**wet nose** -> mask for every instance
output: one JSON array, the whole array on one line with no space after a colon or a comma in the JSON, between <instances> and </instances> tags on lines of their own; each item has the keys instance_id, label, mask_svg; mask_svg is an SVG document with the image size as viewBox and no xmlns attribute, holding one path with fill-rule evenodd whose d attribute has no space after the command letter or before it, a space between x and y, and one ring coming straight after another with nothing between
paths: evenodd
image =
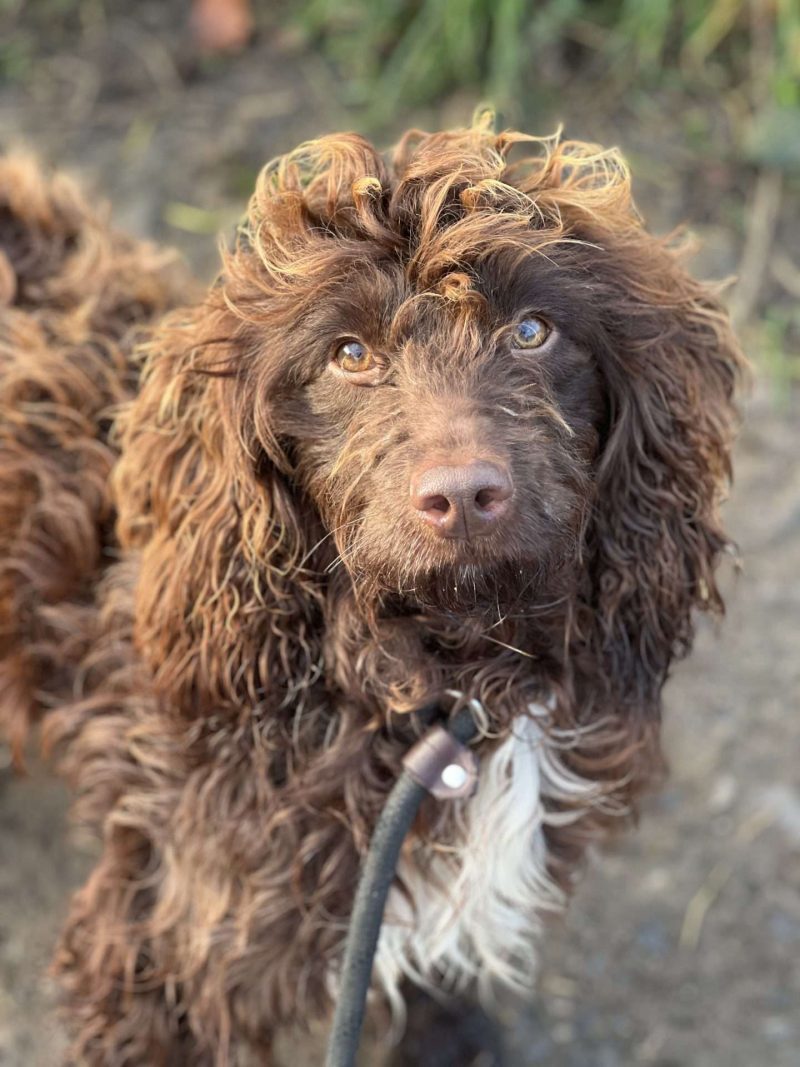
<instances>
[{"instance_id":1,"label":"wet nose","mask_svg":"<svg viewBox=\"0 0 800 1067\"><path fill-rule=\"evenodd\" d=\"M417 471L412 478L410 489L411 504L423 520L443 537L466 539L489 534L507 511L514 487L508 469L496 463L483 460L473 460L464 464L431 466Z\"/></svg>"}]
</instances>

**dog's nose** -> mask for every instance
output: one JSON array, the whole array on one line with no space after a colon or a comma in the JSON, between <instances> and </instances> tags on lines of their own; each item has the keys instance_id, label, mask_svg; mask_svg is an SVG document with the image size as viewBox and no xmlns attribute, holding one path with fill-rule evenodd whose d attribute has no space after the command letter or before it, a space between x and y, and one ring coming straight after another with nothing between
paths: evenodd
<instances>
[{"instance_id":1,"label":"dog's nose","mask_svg":"<svg viewBox=\"0 0 800 1067\"><path fill-rule=\"evenodd\" d=\"M497 522L507 510L513 487L508 469L495 463L483 460L474 460L462 465L440 465L424 468L412 477L410 491L412 505L426 522L444 537L467 539L490 533Z\"/></svg>"}]
</instances>

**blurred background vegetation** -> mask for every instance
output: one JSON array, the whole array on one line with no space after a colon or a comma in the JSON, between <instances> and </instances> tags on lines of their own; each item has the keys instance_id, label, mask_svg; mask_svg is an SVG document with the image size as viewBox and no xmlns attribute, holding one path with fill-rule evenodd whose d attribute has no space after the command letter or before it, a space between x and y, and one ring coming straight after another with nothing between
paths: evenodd
<instances>
[{"instance_id":1,"label":"blurred background vegetation","mask_svg":"<svg viewBox=\"0 0 800 1067\"><path fill-rule=\"evenodd\" d=\"M474 86L504 109L541 96L550 100L568 85L568 77L583 74L602 80L605 100L610 104L623 93L673 88L693 95L737 91L741 104L757 112L769 104L795 112L800 102L800 13L794 0L754 3L749 0L539 0L392 0L377 4L362 0L308 0L295 20L309 43L317 43L348 78L345 98L365 107L371 119L384 122L397 108L430 103L458 86ZM800 158L800 148L796 139L791 151L796 163Z\"/></svg>"},{"instance_id":2,"label":"blurred background vegetation","mask_svg":"<svg viewBox=\"0 0 800 1067\"><path fill-rule=\"evenodd\" d=\"M306 0L296 4L253 1L255 31L246 49L233 56L205 56L191 39L189 0L179 3L113 0L0 0L0 134L5 142L23 138L57 163L84 166L124 222L180 244L201 270L213 270L212 233L233 223L265 159L325 130L353 126L386 146L404 127L464 124L478 103L492 103L502 124L546 134L562 121L568 136L621 144L632 165L638 202L656 230L688 221L704 243L698 266L708 275L739 277L730 292L732 309L778 405L788 405L800 376L800 55L800 0Z\"/></svg>"}]
</instances>

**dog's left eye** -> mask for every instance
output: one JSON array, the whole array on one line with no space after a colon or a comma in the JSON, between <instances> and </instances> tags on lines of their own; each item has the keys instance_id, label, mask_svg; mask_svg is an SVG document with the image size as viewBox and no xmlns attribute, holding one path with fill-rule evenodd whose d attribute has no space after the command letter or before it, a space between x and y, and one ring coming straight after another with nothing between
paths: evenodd
<instances>
[{"instance_id":1,"label":"dog's left eye","mask_svg":"<svg viewBox=\"0 0 800 1067\"><path fill-rule=\"evenodd\" d=\"M538 317L529 317L517 324L512 333L512 343L515 348L530 349L539 347L545 342L552 332L552 328L542 319Z\"/></svg>"}]
</instances>

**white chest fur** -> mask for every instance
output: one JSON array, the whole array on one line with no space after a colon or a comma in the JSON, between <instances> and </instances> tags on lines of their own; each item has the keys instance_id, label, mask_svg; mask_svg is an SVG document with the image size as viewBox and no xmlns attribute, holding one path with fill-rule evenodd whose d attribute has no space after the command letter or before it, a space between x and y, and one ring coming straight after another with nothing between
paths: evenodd
<instances>
[{"instance_id":1,"label":"white chest fur","mask_svg":"<svg viewBox=\"0 0 800 1067\"><path fill-rule=\"evenodd\" d=\"M477 792L469 800L457 802L458 833L455 843L441 850L426 844L404 852L398 867L398 882L390 892L375 964L375 977L395 1007L403 1011L398 986L403 975L422 985L431 984L455 991L476 982L479 994L486 999L496 982L518 987L529 986L535 974L535 943L540 930L542 912L562 909L565 896L549 875L545 826L576 820L599 799L597 785L576 775L566 767L559 756L576 738L547 732L548 708L532 704L529 717L519 717L510 737L481 762ZM567 802L569 812L548 810L548 801Z\"/></svg>"}]
</instances>

